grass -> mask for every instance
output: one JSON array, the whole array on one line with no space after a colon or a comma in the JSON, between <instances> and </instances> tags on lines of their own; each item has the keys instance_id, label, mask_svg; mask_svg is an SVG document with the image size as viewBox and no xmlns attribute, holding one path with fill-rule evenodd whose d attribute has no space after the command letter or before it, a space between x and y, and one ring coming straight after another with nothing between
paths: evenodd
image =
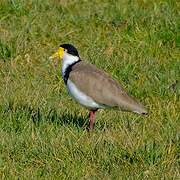
<instances>
[{"instance_id":1,"label":"grass","mask_svg":"<svg viewBox=\"0 0 180 180\"><path fill-rule=\"evenodd\" d=\"M179 1L167 0L144 0L130 1L120 0L102 1L98 0L88 1L29 0L1 0L0 5L0 128L0 179L115 179L180 179L180 121L179 104L180 89L179 76L180 72L179 55L180 40L179 35ZM60 66L56 69L47 58L58 48L60 43L71 43L77 46L82 57L110 74L121 83L133 95L142 101L150 112L148 117L143 117L130 113L111 110L101 111L97 113L95 128L90 134L85 128L88 123L88 112L72 100L68 95L60 75Z\"/></svg>"}]
</instances>

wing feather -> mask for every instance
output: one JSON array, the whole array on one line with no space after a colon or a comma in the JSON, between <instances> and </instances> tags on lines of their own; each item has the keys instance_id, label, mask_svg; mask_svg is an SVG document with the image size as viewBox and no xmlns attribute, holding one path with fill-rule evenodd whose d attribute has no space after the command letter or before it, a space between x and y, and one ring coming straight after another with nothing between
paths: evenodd
<instances>
[{"instance_id":1,"label":"wing feather","mask_svg":"<svg viewBox=\"0 0 180 180\"><path fill-rule=\"evenodd\" d=\"M83 61L81 61L73 66L69 76L70 80L83 92L88 96L98 103L104 105L111 107L119 107L124 110L130 110L135 111L139 108L143 108L143 106L133 98L127 94L127 93L123 87L113 79L106 73L95 66L91 64L89 64Z\"/></svg>"}]
</instances>

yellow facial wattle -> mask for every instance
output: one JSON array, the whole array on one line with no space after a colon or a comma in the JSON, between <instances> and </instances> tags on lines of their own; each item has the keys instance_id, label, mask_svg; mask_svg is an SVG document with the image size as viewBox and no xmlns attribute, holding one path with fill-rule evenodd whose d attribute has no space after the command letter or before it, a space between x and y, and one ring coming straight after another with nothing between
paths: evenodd
<instances>
[{"instance_id":1,"label":"yellow facial wattle","mask_svg":"<svg viewBox=\"0 0 180 180\"><path fill-rule=\"evenodd\" d=\"M58 51L54 53L50 58L51 59L56 59L54 58L62 59L65 51L65 49L61 47L57 50Z\"/></svg>"}]
</instances>

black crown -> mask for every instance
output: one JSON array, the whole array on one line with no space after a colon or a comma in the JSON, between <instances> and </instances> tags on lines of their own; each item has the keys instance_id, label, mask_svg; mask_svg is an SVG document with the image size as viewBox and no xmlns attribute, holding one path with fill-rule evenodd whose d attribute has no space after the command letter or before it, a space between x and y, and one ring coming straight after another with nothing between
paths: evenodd
<instances>
[{"instance_id":1,"label":"black crown","mask_svg":"<svg viewBox=\"0 0 180 180\"><path fill-rule=\"evenodd\" d=\"M59 46L67 50L68 53L72 55L80 57L79 56L77 49L72 45L70 44L63 44Z\"/></svg>"}]
</instances>

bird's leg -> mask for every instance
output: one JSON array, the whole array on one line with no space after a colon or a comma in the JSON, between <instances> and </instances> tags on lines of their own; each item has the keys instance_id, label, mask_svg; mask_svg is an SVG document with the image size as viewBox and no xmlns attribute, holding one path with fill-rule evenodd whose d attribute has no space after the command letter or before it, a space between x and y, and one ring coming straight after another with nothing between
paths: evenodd
<instances>
[{"instance_id":1,"label":"bird's leg","mask_svg":"<svg viewBox=\"0 0 180 180\"><path fill-rule=\"evenodd\" d=\"M89 114L90 122L90 130L92 130L94 126L95 114L96 110L91 110Z\"/></svg>"}]
</instances>

